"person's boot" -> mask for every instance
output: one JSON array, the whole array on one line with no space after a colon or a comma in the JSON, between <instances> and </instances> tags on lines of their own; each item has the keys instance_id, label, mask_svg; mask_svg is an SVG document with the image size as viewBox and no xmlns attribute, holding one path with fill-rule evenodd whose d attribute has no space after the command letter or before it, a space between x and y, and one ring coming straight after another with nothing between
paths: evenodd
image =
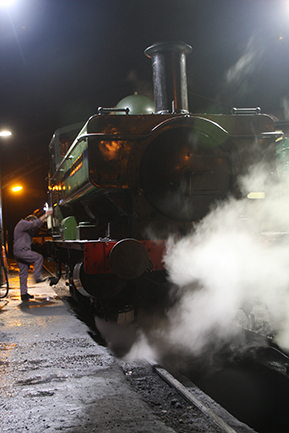
<instances>
[{"instance_id":1,"label":"person's boot","mask_svg":"<svg viewBox=\"0 0 289 433\"><path fill-rule=\"evenodd\" d=\"M21 296L21 300L24 301L29 301L29 299L33 299L34 297L34 296L27 293L22 295Z\"/></svg>"}]
</instances>

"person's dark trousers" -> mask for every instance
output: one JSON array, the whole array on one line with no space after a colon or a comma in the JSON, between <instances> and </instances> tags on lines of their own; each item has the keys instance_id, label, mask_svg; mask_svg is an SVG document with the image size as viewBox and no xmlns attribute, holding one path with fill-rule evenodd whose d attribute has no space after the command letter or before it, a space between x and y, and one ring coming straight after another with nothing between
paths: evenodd
<instances>
[{"instance_id":1,"label":"person's dark trousers","mask_svg":"<svg viewBox=\"0 0 289 433\"><path fill-rule=\"evenodd\" d=\"M31 250L23 250L14 254L18 264L20 272L19 276L20 278L20 291L21 295L27 294L27 285L28 273L30 264L34 263L34 271L33 275L35 280L41 279L42 266L43 262L43 256L40 254Z\"/></svg>"}]
</instances>

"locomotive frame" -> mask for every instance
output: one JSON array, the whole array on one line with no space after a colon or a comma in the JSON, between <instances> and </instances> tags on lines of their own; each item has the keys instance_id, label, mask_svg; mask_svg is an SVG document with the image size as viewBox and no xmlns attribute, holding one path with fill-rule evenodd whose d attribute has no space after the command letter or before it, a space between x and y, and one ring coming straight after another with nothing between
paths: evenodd
<instances>
[{"instance_id":1,"label":"locomotive frame","mask_svg":"<svg viewBox=\"0 0 289 433\"><path fill-rule=\"evenodd\" d=\"M229 196L242 197L237 182L238 176L245 174L251 165L262 161L268 168L268 178L276 177L275 141L282 133L275 130L274 121L271 117L260 113L260 109L235 109L232 115L208 114L191 114L188 109L186 71L185 58L192 48L183 43L159 43L148 48L144 53L152 59L155 103L139 95L134 95L121 101L116 108L100 109L83 125L78 124L56 131L50 144L50 169L49 180L50 204L54 209L54 215L50 222L52 240L49 244L49 256L58 262L59 278L64 264L68 273L71 290L92 299L107 300L115 298L132 282L147 279L159 285L166 283L166 273L162 261L166 239L172 234L180 237L191 230L194 224L207 214L214 203L225 199Z\"/></svg>"}]
</instances>

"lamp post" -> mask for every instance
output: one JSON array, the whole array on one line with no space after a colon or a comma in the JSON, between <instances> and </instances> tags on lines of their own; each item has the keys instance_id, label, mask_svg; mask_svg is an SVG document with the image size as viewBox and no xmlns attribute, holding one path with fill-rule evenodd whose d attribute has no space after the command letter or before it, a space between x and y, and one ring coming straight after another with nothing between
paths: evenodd
<instances>
[{"instance_id":1,"label":"lamp post","mask_svg":"<svg viewBox=\"0 0 289 433\"><path fill-rule=\"evenodd\" d=\"M1 145L0 147L0 242L1 254L2 256L3 238L4 238L3 233L3 223L2 204L2 184L1 180L2 176L1 170L2 172L2 164ZM6 138L11 136L13 134L9 131L7 130L3 130L1 131L0 132L0 138L6 139ZM1 273L1 278L2 276L2 271Z\"/></svg>"}]
</instances>

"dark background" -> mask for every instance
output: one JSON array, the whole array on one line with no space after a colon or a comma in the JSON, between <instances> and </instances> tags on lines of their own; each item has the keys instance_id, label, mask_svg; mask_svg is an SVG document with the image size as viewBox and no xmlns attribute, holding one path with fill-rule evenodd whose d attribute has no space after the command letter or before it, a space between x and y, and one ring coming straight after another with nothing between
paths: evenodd
<instances>
[{"instance_id":1,"label":"dark background","mask_svg":"<svg viewBox=\"0 0 289 433\"><path fill-rule=\"evenodd\" d=\"M50 0L16 0L10 8L0 8L0 129L8 128L14 135L8 139L0 138L2 172L4 225L10 236L17 221L37 208L42 208L47 196L48 146L53 133L57 129L75 122L84 121L100 106L113 107L124 97L136 91L152 98L151 62L143 53L148 46L158 41L183 41L192 46L194 51L187 57L187 68L190 112L229 112L233 106L252 107L260 106L264 112L287 118L286 108L289 102L289 3L284 1L237 0ZM21 182L24 191L18 195L11 193L10 186L17 181Z\"/></svg>"}]
</instances>

